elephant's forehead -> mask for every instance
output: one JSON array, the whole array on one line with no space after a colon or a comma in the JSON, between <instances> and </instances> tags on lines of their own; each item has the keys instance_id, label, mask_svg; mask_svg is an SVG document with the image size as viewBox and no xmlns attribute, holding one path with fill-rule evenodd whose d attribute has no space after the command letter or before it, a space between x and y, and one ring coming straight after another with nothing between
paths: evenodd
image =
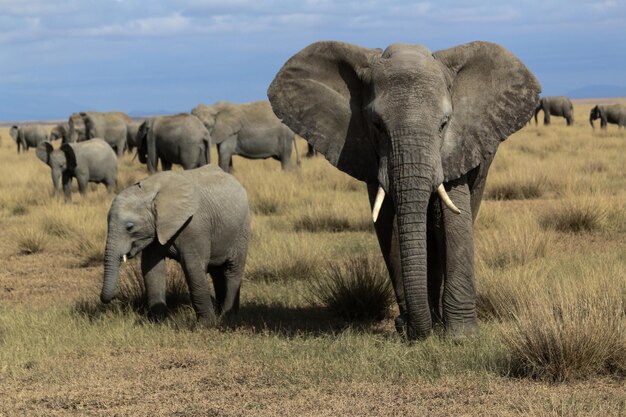
<instances>
[{"instance_id":1,"label":"elephant's forehead","mask_svg":"<svg viewBox=\"0 0 626 417\"><path fill-rule=\"evenodd\" d=\"M387 59L400 56L400 55L411 54L419 56L424 56L431 57L432 55L431 51L423 45L406 44L398 43L394 43L386 48L382 55L382 58Z\"/></svg>"}]
</instances>

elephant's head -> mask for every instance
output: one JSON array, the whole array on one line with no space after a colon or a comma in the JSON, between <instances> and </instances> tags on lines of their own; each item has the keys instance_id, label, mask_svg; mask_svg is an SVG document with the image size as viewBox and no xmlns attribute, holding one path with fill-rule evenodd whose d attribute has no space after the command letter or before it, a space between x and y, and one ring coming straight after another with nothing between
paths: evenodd
<instances>
[{"instance_id":1,"label":"elephant's head","mask_svg":"<svg viewBox=\"0 0 626 417\"><path fill-rule=\"evenodd\" d=\"M150 177L125 189L113 200L108 216L108 228L105 254L104 277L101 299L102 303L108 303L115 296L121 261L135 256L155 240L161 245L167 245L197 210L199 204L197 187L180 173L168 171Z\"/></svg>"},{"instance_id":2,"label":"elephant's head","mask_svg":"<svg viewBox=\"0 0 626 417\"><path fill-rule=\"evenodd\" d=\"M56 140L61 139L63 144L64 143L68 143L68 132L65 126L61 125L56 125L58 126L53 127L50 133L50 141L52 142Z\"/></svg>"},{"instance_id":3,"label":"elephant's head","mask_svg":"<svg viewBox=\"0 0 626 417\"><path fill-rule=\"evenodd\" d=\"M593 129L594 128L595 129L594 123L593 123L595 119L602 118L602 111L604 110L597 105L591 109L589 121Z\"/></svg>"},{"instance_id":4,"label":"elephant's head","mask_svg":"<svg viewBox=\"0 0 626 417\"><path fill-rule=\"evenodd\" d=\"M70 143L74 143L80 141L86 140L86 127L85 122L83 118L84 113L73 113L68 120L68 139Z\"/></svg>"},{"instance_id":5,"label":"elephant's head","mask_svg":"<svg viewBox=\"0 0 626 417\"><path fill-rule=\"evenodd\" d=\"M283 122L310 143L336 167L358 179L380 185L375 211L386 194L390 194L396 210L404 285L408 314L408 338L425 338L431 330L426 281L426 216L429 199L435 190L443 190L442 198L447 198L441 182L457 179L491 157L502 140L520 128L530 119L537 104L540 85L527 67L507 50L495 44L476 42L433 53L423 46L395 44L385 50L364 48L340 42L320 42L311 45L290 58L279 72L269 88L268 95L274 111Z\"/></svg>"},{"instance_id":6,"label":"elephant's head","mask_svg":"<svg viewBox=\"0 0 626 417\"><path fill-rule=\"evenodd\" d=\"M149 141L149 134L153 126L155 118L151 118L146 120L139 126L136 137L137 154L140 162L147 165L151 173L156 169L157 159L156 150L156 146L153 141Z\"/></svg>"},{"instance_id":7,"label":"elephant's head","mask_svg":"<svg viewBox=\"0 0 626 417\"><path fill-rule=\"evenodd\" d=\"M19 127L15 125L14 125L10 127L9 133L10 137L17 143L19 139Z\"/></svg>"},{"instance_id":8,"label":"elephant's head","mask_svg":"<svg viewBox=\"0 0 626 417\"><path fill-rule=\"evenodd\" d=\"M219 111L217 106L219 103L215 105L209 106L204 104L200 104L191 110L191 114L195 116L200 119L210 133L214 126L216 121L216 117Z\"/></svg>"},{"instance_id":9,"label":"elephant's head","mask_svg":"<svg viewBox=\"0 0 626 417\"><path fill-rule=\"evenodd\" d=\"M218 102L210 106L201 104L192 110L191 114L200 119L209 132L213 143L219 144L235 133L240 128L241 116L238 112L237 107L227 102Z\"/></svg>"}]
</instances>

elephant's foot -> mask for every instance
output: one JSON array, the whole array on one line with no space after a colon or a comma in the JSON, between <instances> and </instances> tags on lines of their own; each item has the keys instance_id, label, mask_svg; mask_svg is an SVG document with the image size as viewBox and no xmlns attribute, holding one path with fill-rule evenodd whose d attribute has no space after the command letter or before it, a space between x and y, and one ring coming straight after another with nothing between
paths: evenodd
<instances>
[{"instance_id":1,"label":"elephant's foot","mask_svg":"<svg viewBox=\"0 0 626 417\"><path fill-rule=\"evenodd\" d=\"M478 338L479 334L479 327L476 321L464 323L457 323L451 324L449 322L446 326L446 336L457 342L461 343L465 341L472 340Z\"/></svg>"},{"instance_id":2,"label":"elephant's foot","mask_svg":"<svg viewBox=\"0 0 626 417\"><path fill-rule=\"evenodd\" d=\"M168 315L168 308L164 303L160 303L150 306L149 310L148 315L149 320L156 323L164 321Z\"/></svg>"},{"instance_id":3,"label":"elephant's foot","mask_svg":"<svg viewBox=\"0 0 626 417\"><path fill-rule=\"evenodd\" d=\"M220 316L219 322L222 329L229 330L235 330L239 322L239 317L237 313L232 311L224 314Z\"/></svg>"},{"instance_id":4,"label":"elephant's foot","mask_svg":"<svg viewBox=\"0 0 626 417\"><path fill-rule=\"evenodd\" d=\"M217 323L217 319L215 315L214 314L212 315L204 315L200 316L200 315L197 316L197 320L198 326L206 328L212 328L216 327Z\"/></svg>"}]
</instances>

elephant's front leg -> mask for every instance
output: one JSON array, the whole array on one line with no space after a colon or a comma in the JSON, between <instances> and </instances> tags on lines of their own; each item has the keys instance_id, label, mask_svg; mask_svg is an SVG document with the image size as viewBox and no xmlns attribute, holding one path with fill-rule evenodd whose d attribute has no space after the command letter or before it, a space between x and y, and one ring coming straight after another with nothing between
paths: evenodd
<instances>
[{"instance_id":1,"label":"elephant's front leg","mask_svg":"<svg viewBox=\"0 0 626 417\"><path fill-rule=\"evenodd\" d=\"M391 279L399 309L400 315L396 320L396 328L400 333L405 325L404 318L406 310L400 255L400 251L395 209L391 197L387 196L384 200L379 213L377 220L374 225L380 248ZM378 187L378 184L368 184L368 192L371 206L373 207Z\"/></svg>"},{"instance_id":2,"label":"elephant's front leg","mask_svg":"<svg viewBox=\"0 0 626 417\"><path fill-rule=\"evenodd\" d=\"M217 322L213 304L211 298L207 276L207 267L198 254L194 252L181 254L181 265L186 278L193 307L196 313L199 322L206 326L214 326Z\"/></svg>"},{"instance_id":3,"label":"elephant's front leg","mask_svg":"<svg viewBox=\"0 0 626 417\"><path fill-rule=\"evenodd\" d=\"M466 175L445 185L447 192L454 203L460 210L460 214L453 213L443 204L442 208L444 231L445 259L445 274L443 298L443 320L447 330L452 336L468 336L476 334L478 330L476 310L476 295L474 274L473 223L470 192Z\"/></svg>"},{"instance_id":4,"label":"elephant's front leg","mask_svg":"<svg viewBox=\"0 0 626 417\"><path fill-rule=\"evenodd\" d=\"M156 244L152 244L143 250L141 257L141 268L144 279L146 293L146 297L150 318L155 321L161 321L167 317L166 293L166 267L165 258L161 252L160 247Z\"/></svg>"},{"instance_id":5,"label":"elephant's front leg","mask_svg":"<svg viewBox=\"0 0 626 417\"><path fill-rule=\"evenodd\" d=\"M62 175L62 183L64 194L64 198L66 203L70 203L72 200L71 191L72 175L67 172L63 172Z\"/></svg>"}]
</instances>

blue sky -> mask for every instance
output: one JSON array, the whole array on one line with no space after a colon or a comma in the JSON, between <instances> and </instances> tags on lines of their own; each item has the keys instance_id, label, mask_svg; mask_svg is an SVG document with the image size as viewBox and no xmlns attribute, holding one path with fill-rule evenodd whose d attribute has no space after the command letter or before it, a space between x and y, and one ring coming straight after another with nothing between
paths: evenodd
<instances>
[{"instance_id":1,"label":"blue sky","mask_svg":"<svg viewBox=\"0 0 626 417\"><path fill-rule=\"evenodd\" d=\"M148 113L188 111L200 102L210 103L220 100L239 102L266 99L266 88L286 59L311 42L330 39L383 48L394 42L423 44L434 51L474 40L486 40L502 44L522 59L541 81L545 94L565 94L584 87L604 85L611 91L626 92L626 1L622 0L436 1L364 0L357 1L213 0L0 0L0 120L27 120L65 118L73 111L92 109ZM607 91L595 86L588 91Z\"/></svg>"}]
</instances>

